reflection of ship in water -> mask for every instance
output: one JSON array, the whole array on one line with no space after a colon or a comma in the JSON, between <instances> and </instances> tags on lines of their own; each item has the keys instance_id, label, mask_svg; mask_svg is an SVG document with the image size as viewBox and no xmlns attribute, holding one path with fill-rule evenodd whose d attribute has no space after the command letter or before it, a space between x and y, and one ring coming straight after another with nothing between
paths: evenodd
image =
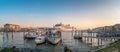
<instances>
[{"instance_id":1,"label":"reflection of ship in water","mask_svg":"<svg viewBox=\"0 0 120 52\"><path fill-rule=\"evenodd\" d=\"M58 30L61 31L68 31L72 30L72 26L71 28L70 24L64 25L66 24L58 23L60 24L55 24L53 27Z\"/></svg>"}]
</instances>

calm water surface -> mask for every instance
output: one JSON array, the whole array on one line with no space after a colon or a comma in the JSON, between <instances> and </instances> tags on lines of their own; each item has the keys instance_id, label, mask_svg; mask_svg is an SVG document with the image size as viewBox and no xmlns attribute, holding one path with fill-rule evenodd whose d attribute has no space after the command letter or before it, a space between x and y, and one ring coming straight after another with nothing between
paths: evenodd
<instances>
[{"instance_id":1,"label":"calm water surface","mask_svg":"<svg viewBox=\"0 0 120 52\"><path fill-rule=\"evenodd\" d=\"M40 45L36 45L34 39L24 39L23 35L24 37L24 32L15 32L11 33L13 32L6 33L0 32L0 46L3 47L8 47L15 46L19 48L38 48L45 51L46 52L63 52L63 45L62 47L63 44L68 45L72 47L76 46L74 45L79 46L78 48L82 50L89 49L96 47L98 47L102 45L103 46L115 41L115 39L110 40L112 39L100 39L98 42L98 38L89 38L83 37L82 40L77 40L73 38L73 34L69 31L65 31L63 32L62 33L62 42L57 45L55 45L55 46L48 43L45 43Z\"/></svg>"}]
</instances>

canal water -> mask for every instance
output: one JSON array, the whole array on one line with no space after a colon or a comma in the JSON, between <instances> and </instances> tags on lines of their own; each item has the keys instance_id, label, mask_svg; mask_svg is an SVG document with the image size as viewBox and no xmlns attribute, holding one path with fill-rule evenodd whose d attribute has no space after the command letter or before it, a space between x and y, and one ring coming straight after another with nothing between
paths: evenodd
<instances>
[{"instance_id":1,"label":"canal water","mask_svg":"<svg viewBox=\"0 0 120 52\"><path fill-rule=\"evenodd\" d=\"M105 45L107 45L117 40L115 39L100 39L100 40L97 38L90 38L82 37L82 40L74 39L73 35L74 36L71 32L72 31L65 31L63 32L62 33L62 42L61 42L56 45L52 45L48 43L40 44L41 45L36 45L34 39L24 39L24 33L26 32L12 32L14 33L10 32L6 33L0 32L0 46L3 47L9 47L16 46L18 48L28 48L35 49L39 49L44 52L63 52L64 48L63 49L63 45L67 45L71 47L75 47L76 44L76 48L78 45L78 49L83 51L95 49Z\"/></svg>"}]
</instances>

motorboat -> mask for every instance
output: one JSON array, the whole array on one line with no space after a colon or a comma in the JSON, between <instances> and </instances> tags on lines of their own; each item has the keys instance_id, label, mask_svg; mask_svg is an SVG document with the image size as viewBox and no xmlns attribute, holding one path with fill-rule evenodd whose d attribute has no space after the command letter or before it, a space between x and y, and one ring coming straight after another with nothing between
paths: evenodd
<instances>
[{"instance_id":1,"label":"motorboat","mask_svg":"<svg viewBox=\"0 0 120 52\"><path fill-rule=\"evenodd\" d=\"M38 35L37 36L36 32L28 32L28 33L24 35L24 38L32 39L37 37Z\"/></svg>"},{"instance_id":2,"label":"motorboat","mask_svg":"<svg viewBox=\"0 0 120 52\"><path fill-rule=\"evenodd\" d=\"M58 44L56 43L60 42L61 38L55 37L49 37L47 38L49 42L53 44Z\"/></svg>"},{"instance_id":3,"label":"motorboat","mask_svg":"<svg viewBox=\"0 0 120 52\"><path fill-rule=\"evenodd\" d=\"M37 44L41 44L45 42L45 36L39 36L35 38L35 43Z\"/></svg>"},{"instance_id":4,"label":"motorboat","mask_svg":"<svg viewBox=\"0 0 120 52\"><path fill-rule=\"evenodd\" d=\"M54 44L58 44L56 43L60 42L61 38L61 34L57 32L59 31L55 30L51 30L51 34L48 35L47 39L50 43Z\"/></svg>"}]
</instances>

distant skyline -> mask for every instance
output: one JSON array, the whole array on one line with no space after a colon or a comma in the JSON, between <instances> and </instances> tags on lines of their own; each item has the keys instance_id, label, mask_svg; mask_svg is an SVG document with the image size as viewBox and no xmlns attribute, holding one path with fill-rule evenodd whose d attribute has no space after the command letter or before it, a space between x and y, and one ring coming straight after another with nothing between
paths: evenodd
<instances>
[{"instance_id":1,"label":"distant skyline","mask_svg":"<svg viewBox=\"0 0 120 52\"><path fill-rule=\"evenodd\" d=\"M54 26L54 24L62 22L64 24L71 24L73 26L77 27L81 29L85 29L99 27L103 26L107 26L115 24L120 23L120 1L116 0L0 0L0 26L2 26L7 23L13 24L17 24L22 26L23 27L52 27L53 24Z\"/></svg>"}]
</instances>

